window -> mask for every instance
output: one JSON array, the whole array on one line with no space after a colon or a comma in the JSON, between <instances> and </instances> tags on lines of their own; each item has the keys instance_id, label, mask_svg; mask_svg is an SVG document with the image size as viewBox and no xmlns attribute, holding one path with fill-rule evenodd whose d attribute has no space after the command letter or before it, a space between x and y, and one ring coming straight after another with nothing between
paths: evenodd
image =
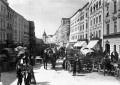
<instances>
[{"instance_id":1,"label":"window","mask_svg":"<svg viewBox=\"0 0 120 85\"><path fill-rule=\"evenodd\" d=\"M93 37L95 37L95 32L93 32Z\"/></svg>"},{"instance_id":2,"label":"window","mask_svg":"<svg viewBox=\"0 0 120 85\"><path fill-rule=\"evenodd\" d=\"M88 27L88 23L86 23L86 30Z\"/></svg>"},{"instance_id":3,"label":"window","mask_svg":"<svg viewBox=\"0 0 120 85\"><path fill-rule=\"evenodd\" d=\"M101 5L101 0L99 0L99 8Z\"/></svg>"},{"instance_id":4,"label":"window","mask_svg":"<svg viewBox=\"0 0 120 85\"><path fill-rule=\"evenodd\" d=\"M96 9L98 9L98 0L96 3Z\"/></svg>"},{"instance_id":5,"label":"window","mask_svg":"<svg viewBox=\"0 0 120 85\"><path fill-rule=\"evenodd\" d=\"M2 38L2 32L1 34L1 40Z\"/></svg>"},{"instance_id":6,"label":"window","mask_svg":"<svg viewBox=\"0 0 120 85\"><path fill-rule=\"evenodd\" d=\"M98 37L98 31L96 31L96 37Z\"/></svg>"},{"instance_id":7,"label":"window","mask_svg":"<svg viewBox=\"0 0 120 85\"><path fill-rule=\"evenodd\" d=\"M109 6L107 6L107 12L106 17L110 16L109 15Z\"/></svg>"},{"instance_id":8,"label":"window","mask_svg":"<svg viewBox=\"0 0 120 85\"><path fill-rule=\"evenodd\" d=\"M92 14L92 7L91 5L90 11Z\"/></svg>"},{"instance_id":9,"label":"window","mask_svg":"<svg viewBox=\"0 0 120 85\"><path fill-rule=\"evenodd\" d=\"M92 27L92 21L91 19L90 24Z\"/></svg>"},{"instance_id":10,"label":"window","mask_svg":"<svg viewBox=\"0 0 120 85\"><path fill-rule=\"evenodd\" d=\"M114 25L114 33L117 33L117 22L115 20Z\"/></svg>"},{"instance_id":11,"label":"window","mask_svg":"<svg viewBox=\"0 0 120 85\"><path fill-rule=\"evenodd\" d=\"M109 35L109 24L108 23L106 28L107 28L106 32L108 33L105 34Z\"/></svg>"},{"instance_id":12,"label":"window","mask_svg":"<svg viewBox=\"0 0 120 85\"><path fill-rule=\"evenodd\" d=\"M116 45L114 45L114 52L116 52Z\"/></svg>"},{"instance_id":13,"label":"window","mask_svg":"<svg viewBox=\"0 0 120 85\"><path fill-rule=\"evenodd\" d=\"M87 33L86 35L86 40L87 38Z\"/></svg>"},{"instance_id":14,"label":"window","mask_svg":"<svg viewBox=\"0 0 120 85\"><path fill-rule=\"evenodd\" d=\"M3 25L5 28L5 20L3 20Z\"/></svg>"},{"instance_id":15,"label":"window","mask_svg":"<svg viewBox=\"0 0 120 85\"><path fill-rule=\"evenodd\" d=\"M83 31L84 29L84 23L83 25Z\"/></svg>"},{"instance_id":16,"label":"window","mask_svg":"<svg viewBox=\"0 0 120 85\"><path fill-rule=\"evenodd\" d=\"M80 27L80 32L82 29L82 24Z\"/></svg>"},{"instance_id":17,"label":"window","mask_svg":"<svg viewBox=\"0 0 120 85\"><path fill-rule=\"evenodd\" d=\"M107 11L109 11L109 6L107 6Z\"/></svg>"},{"instance_id":18,"label":"window","mask_svg":"<svg viewBox=\"0 0 120 85\"><path fill-rule=\"evenodd\" d=\"M88 17L88 13L86 13L86 17Z\"/></svg>"},{"instance_id":19,"label":"window","mask_svg":"<svg viewBox=\"0 0 120 85\"><path fill-rule=\"evenodd\" d=\"M101 30L99 30L99 39L101 36Z\"/></svg>"},{"instance_id":20,"label":"window","mask_svg":"<svg viewBox=\"0 0 120 85\"><path fill-rule=\"evenodd\" d=\"M3 6L1 4L1 10L3 13Z\"/></svg>"},{"instance_id":21,"label":"window","mask_svg":"<svg viewBox=\"0 0 120 85\"><path fill-rule=\"evenodd\" d=\"M1 17L1 26L2 28L3 19Z\"/></svg>"},{"instance_id":22,"label":"window","mask_svg":"<svg viewBox=\"0 0 120 85\"><path fill-rule=\"evenodd\" d=\"M95 3L93 8L94 10L95 12Z\"/></svg>"},{"instance_id":23,"label":"window","mask_svg":"<svg viewBox=\"0 0 120 85\"><path fill-rule=\"evenodd\" d=\"M101 15L99 15L99 22L101 22Z\"/></svg>"},{"instance_id":24,"label":"window","mask_svg":"<svg viewBox=\"0 0 120 85\"><path fill-rule=\"evenodd\" d=\"M115 0L114 2L114 13L118 12L117 11L117 4Z\"/></svg>"},{"instance_id":25,"label":"window","mask_svg":"<svg viewBox=\"0 0 120 85\"><path fill-rule=\"evenodd\" d=\"M107 12L106 17L110 16L109 15L109 12Z\"/></svg>"},{"instance_id":26,"label":"window","mask_svg":"<svg viewBox=\"0 0 120 85\"><path fill-rule=\"evenodd\" d=\"M5 41L5 33L3 33L3 38Z\"/></svg>"},{"instance_id":27,"label":"window","mask_svg":"<svg viewBox=\"0 0 120 85\"><path fill-rule=\"evenodd\" d=\"M94 26L95 24L95 17L94 19Z\"/></svg>"},{"instance_id":28,"label":"window","mask_svg":"<svg viewBox=\"0 0 120 85\"><path fill-rule=\"evenodd\" d=\"M98 22L98 17L96 17L96 25Z\"/></svg>"}]
</instances>

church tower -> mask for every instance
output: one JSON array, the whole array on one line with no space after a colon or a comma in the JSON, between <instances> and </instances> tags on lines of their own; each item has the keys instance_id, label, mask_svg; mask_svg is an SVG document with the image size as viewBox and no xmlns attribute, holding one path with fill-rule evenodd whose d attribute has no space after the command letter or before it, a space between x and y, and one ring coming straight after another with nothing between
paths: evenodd
<instances>
[{"instance_id":1,"label":"church tower","mask_svg":"<svg viewBox=\"0 0 120 85\"><path fill-rule=\"evenodd\" d=\"M46 40L47 36L45 30L42 37L43 37L44 44L45 42L46 44Z\"/></svg>"}]
</instances>

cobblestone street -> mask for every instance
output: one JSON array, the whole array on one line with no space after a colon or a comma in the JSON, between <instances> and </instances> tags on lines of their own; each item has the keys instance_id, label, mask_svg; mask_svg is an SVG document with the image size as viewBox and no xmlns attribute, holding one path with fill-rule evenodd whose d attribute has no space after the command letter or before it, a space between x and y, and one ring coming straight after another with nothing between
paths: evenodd
<instances>
[{"instance_id":1,"label":"cobblestone street","mask_svg":"<svg viewBox=\"0 0 120 85\"><path fill-rule=\"evenodd\" d=\"M35 66L34 68L34 72L36 80L36 85L120 85L120 81L114 77L112 76L104 76L99 74L95 72L91 73L79 74L76 75L78 76L72 76L72 73L69 73L69 72L62 69L62 65L60 64L63 62L58 61L57 63L56 70L52 70L51 68L51 64L48 65L48 70L45 70L40 64ZM13 72L2 73L2 79L3 85L16 85L17 81L15 71ZM22 85L24 85L23 83Z\"/></svg>"}]
</instances>

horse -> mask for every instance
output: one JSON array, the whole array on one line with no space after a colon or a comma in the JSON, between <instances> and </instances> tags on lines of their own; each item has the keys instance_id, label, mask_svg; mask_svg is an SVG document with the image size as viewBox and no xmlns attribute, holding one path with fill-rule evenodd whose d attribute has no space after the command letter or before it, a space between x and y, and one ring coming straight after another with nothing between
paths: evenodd
<instances>
[{"instance_id":1,"label":"horse","mask_svg":"<svg viewBox=\"0 0 120 85\"><path fill-rule=\"evenodd\" d=\"M43 56L44 69L48 70L47 69L47 64L49 60L48 50L47 52L45 49Z\"/></svg>"},{"instance_id":2,"label":"horse","mask_svg":"<svg viewBox=\"0 0 120 85\"><path fill-rule=\"evenodd\" d=\"M103 70L105 76L106 73L106 71L108 75L110 75L112 70L111 59L110 60L110 55L107 53L101 60L101 65L100 66Z\"/></svg>"},{"instance_id":3,"label":"horse","mask_svg":"<svg viewBox=\"0 0 120 85\"><path fill-rule=\"evenodd\" d=\"M52 69L56 69L55 68L57 57L55 56L57 55L55 50L54 52L52 49L49 49L48 53L50 61L52 65Z\"/></svg>"}]
</instances>

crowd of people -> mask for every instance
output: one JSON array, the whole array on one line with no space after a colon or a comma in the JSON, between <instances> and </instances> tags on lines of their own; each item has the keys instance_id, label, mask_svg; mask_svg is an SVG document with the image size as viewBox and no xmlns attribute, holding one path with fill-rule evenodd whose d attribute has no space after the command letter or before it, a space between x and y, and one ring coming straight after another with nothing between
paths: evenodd
<instances>
[{"instance_id":1,"label":"crowd of people","mask_svg":"<svg viewBox=\"0 0 120 85\"><path fill-rule=\"evenodd\" d=\"M16 63L17 61L16 68L16 72L18 80L17 85L22 85L23 80L22 82L23 78L24 80L25 85L30 85L32 77L34 80L35 81L33 70L31 63L30 56L30 54L27 48L23 48L19 49L18 47L17 51L18 51L17 59Z\"/></svg>"},{"instance_id":2,"label":"crowd of people","mask_svg":"<svg viewBox=\"0 0 120 85\"><path fill-rule=\"evenodd\" d=\"M17 65L16 70L18 81L17 85L21 85L22 83L22 79L24 78L25 85L30 85L31 80L31 76L34 75L33 70L31 64L30 58L30 54L28 50L26 49L25 48L24 52L19 55L18 56L18 61ZM46 48L42 47L45 48L41 51L41 55L39 56L41 56L43 60L44 68L45 69L47 70L47 67L48 63L51 63L52 67L51 69L55 69L57 59L61 57L64 58L65 58L70 55L69 54L66 50L67 49L63 48L58 49L55 47L48 47ZM108 52L103 52L103 56L101 60L102 63L103 61L106 63L103 63L106 68L111 71L111 62L115 63L119 60L118 53L116 52L112 52L111 54ZM75 54L71 56L74 58L73 65L73 76L75 76L77 71L80 72L82 72L82 69L81 56L76 53L72 53ZM75 70L78 68L80 70ZM20 53L19 51L18 55ZM80 51L79 52L82 54Z\"/></svg>"}]
</instances>

